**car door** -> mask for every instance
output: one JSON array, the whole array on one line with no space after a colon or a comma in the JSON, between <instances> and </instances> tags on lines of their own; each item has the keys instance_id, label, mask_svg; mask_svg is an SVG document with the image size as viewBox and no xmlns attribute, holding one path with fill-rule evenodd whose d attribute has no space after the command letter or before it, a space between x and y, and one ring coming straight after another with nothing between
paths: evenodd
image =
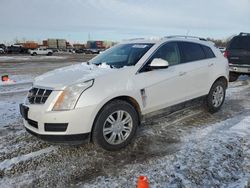
<instances>
[{"instance_id":1,"label":"car door","mask_svg":"<svg viewBox=\"0 0 250 188\"><path fill-rule=\"evenodd\" d=\"M42 55L42 49L39 48L37 51L37 53L38 55Z\"/></svg>"},{"instance_id":2,"label":"car door","mask_svg":"<svg viewBox=\"0 0 250 188\"><path fill-rule=\"evenodd\" d=\"M47 54L47 49L42 49L42 54L45 55Z\"/></svg>"},{"instance_id":3,"label":"car door","mask_svg":"<svg viewBox=\"0 0 250 188\"><path fill-rule=\"evenodd\" d=\"M181 63L180 68L182 73L180 74L185 74L185 78L183 87L185 96L184 96L186 101L187 100L201 96L207 94L210 78L210 68L215 65L214 64L213 60L207 59L206 56L205 52L203 49L201 44L190 42L178 42L178 45L180 49L181 55Z\"/></svg>"},{"instance_id":4,"label":"car door","mask_svg":"<svg viewBox=\"0 0 250 188\"><path fill-rule=\"evenodd\" d=\"M136 77L136 81L141 89L142 100L143 108L143 113L147 113L164 108L183 101L185 88L186 78L186 74L184 74L185 70L182 69L181 64L181 59L180 52L178 46L176 42L168 42L160 47L153 55L144 66L140 71L140 72ZM154 58L160 58L166 60L169 64L169 68L160 69L156 69L150 70L149 65Z\"/></svg>"}]
</instances>

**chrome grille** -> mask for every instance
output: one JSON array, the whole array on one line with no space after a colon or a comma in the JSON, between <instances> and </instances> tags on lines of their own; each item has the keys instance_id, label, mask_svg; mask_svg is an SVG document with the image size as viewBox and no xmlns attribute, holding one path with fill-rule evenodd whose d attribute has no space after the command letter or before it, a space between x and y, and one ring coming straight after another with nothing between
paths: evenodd
<instances>
[{"instance_id":1,"label":"chrome grille","mask_svg":"<svg viewBox=\"0 0 250 188\"><path fill-rule=\"evenodd\" d=\"M53 90L38 88L33 87L35 88L30 89L29 91L28 98L28 102L31 104L44 104L50 95L52 91Z\"/></svg>"}]
</instances>

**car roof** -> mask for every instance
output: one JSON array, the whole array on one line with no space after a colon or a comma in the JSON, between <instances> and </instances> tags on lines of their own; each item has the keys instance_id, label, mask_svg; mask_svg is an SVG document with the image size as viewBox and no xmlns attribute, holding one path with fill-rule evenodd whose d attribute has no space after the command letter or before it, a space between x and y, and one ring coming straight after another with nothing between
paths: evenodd
<instances>
[{"instance_id":1,"label":"car roof","mask_svg":"<svg viewBox=\"0 0 250 188\"><path fill-rule=\"evenodd\" d=\"M153 37L155 38L138 38L126 40L120 43L126 44L133 43L146 43L157 44L161 44L170 41L183 41L196 43L201 44L212 47L215 44L211 41L207 41L206 39L197 37L189 36L168 36L166 37L160 38Z\"/></svg>"}]
</instances>

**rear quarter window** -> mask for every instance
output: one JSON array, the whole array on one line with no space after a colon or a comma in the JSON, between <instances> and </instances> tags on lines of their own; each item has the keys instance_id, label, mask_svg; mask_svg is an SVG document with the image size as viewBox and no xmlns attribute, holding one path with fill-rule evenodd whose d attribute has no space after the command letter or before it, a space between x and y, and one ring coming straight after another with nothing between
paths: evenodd
<instances>
[{"instance_id":1,"label":"rear quarter window","mask_svg":"<svg viewBox=\"0 0 250 188\"><path fill-rule=\"evenodd\" d=\"M208 58L214 58L215 56L215 55L210 47L209 47L202 45L202 47L205 53L207 59Z\"/></svg>"},{"instance_id":2,"label":"rear quarter window","mask_svg":"<svg viewBox=\"0 0 250 188\"><path fill-rule=\"evenodd\" d=\"M230 42L228 46L228 49L231 50L250 50L250 36L236 36L238 37L234 37Z\"/></svg>"},{"instance_id":3,"label":"rear quarter window","mask_svg":"<svg viewBox=\"0 0 250 188\"><path fill-rule=\"evenodd\" d=\"M200 60L205 59L206 57L205 53L200 44L189 42L180 42L179 44L181 49L182 55L182 61L183 63L188 62Z\"/></svg>"}]
</instances>

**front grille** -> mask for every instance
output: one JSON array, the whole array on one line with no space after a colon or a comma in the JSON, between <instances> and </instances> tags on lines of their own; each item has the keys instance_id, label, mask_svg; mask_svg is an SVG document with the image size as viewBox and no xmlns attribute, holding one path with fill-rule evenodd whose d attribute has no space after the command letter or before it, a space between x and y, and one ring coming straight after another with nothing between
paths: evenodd
<instances>
[{"instance_id":1,"label":"front grille","mask_svg":"<svg viewBox=\"0 0 250 188\"><path fill-rule=\"evenodd\" d=\"M28 100L30 104L44 104L48 98L52 91L52 90L47 89L35 88L36 87L32 88L30 91L29 89Z\"/></svg>"},{"instance_id":2,"label":"front grille","mask_svg":"<svg viewBox=\"0 0 250 188\"><path fill-rule=\"evenodd\" d=\"M68 123L46 123L44 124L45 128L45 131L58 132L65 132L68 126Z\"/></svg>"}]
</instances>

